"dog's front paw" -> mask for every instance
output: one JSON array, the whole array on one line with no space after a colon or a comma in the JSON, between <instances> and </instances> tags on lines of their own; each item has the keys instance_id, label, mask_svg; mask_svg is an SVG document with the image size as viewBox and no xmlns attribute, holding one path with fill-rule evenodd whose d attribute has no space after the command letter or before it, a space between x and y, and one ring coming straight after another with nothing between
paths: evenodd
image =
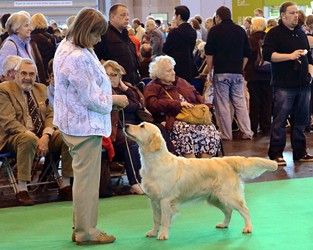
<instances>
[{"instance_id":1,"label":"dog's front paw","mask_svg":"<svg viewBox=\"0 0 313 250\"><path fill-rule=\"evenodd\" d=\"M252 227L251 226L247 226L245 227L244 227L242 232L245 234L252 233Z\"/></svg>"},{"instance_id":2,"label":"dog's front paw","mask_svg":"<svg viewBox=\"0 0 313 250\"><path fill-rule=\"evenodd\" d=\"M146 237L155 237L157 234L159 232L153 229L151 230L146 233Z\"/></svg>"},{"instance_id":3,"label":"dog's front paw","mask_svg":"<svg viewBox=\"0 0 313 250\"><path fill-rule=\"evenodd\" d=\"M158 240L167 240L168 238L168 234L163 232L161 232L158 237Z\"/></svg>"},{"instance_id":4,"label":"dog's front paw","mask_svg":"<svg viewBox=\"0 0 313 250\"><path fill-rule=\"evenodd\" d=\"M228 228L228 224L222 223L218 223L216 226L216 228L222 229L227 228Z\"/></svg>"}]
</instances>

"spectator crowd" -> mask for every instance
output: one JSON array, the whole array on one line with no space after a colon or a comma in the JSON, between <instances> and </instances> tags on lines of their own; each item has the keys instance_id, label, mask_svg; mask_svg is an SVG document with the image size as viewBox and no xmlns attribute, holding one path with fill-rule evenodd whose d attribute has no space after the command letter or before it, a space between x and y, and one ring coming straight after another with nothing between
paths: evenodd
<instances>
[{"instance_id":1,"label":"spectator crowd","mask_svg":"<svg viewBox=\"0 0 313 250\"><path fill-rule=\"evenodd\" d=\"M286 132L289 128L294 161L313 161L313 156L307 153L305 133L313 129L312 77L313 15L307 15L293 2L283 2L280 7L278 19L265 19L263 10L259 8L244 18L242 27L232 20L231 10L224 6L219 7L213 16L203 19L199 14L191 18L189 8L183 5L175 6L172 19L167 24L149 15L144 21L137 18L130 20L128 7L123 4L114 4L109 11L108 20L98 11L86 7L74 16L68 17L65 27L61 28L54 20L48 21L43 13L31 14L25 11L1 15L0 56L0 150L16 155L18 188L16 198L20 205L34 205L28 193L27 183L31 181L31 170L33 162L50 154L62 160L62 181L59 187L59 200L73 200L75 206L73 239L78 244L112 243L116 238L94 228L97 218L81 220L84 209L96 212L99 171L101 164L101 142L106 141L103 145L111 160L123 162L132 194L143 194L140 184L140 160L137 143L125 138L123 127L125 123L138 124L143 121L137 113L144 110L152 116L153 121L160 129L170 152L188 158L207 158L217 156L224 140L233 140L233 133L236 128L242 140L253 140L258 137L269 136L268 156L282 166L287 165L282 155L286 144ZM206 104L211 111L212 124L190 124L176 118L183 108L191 109L198 104ZM83 163L89 164L96 171L89 175ZM88 204L81 204L82 199L88 199ZM74 177L73 192L70 184ZM93 164L89 162L90 155L94 160ZM94 182L91 187L87 182Z\"/></svg>"}]
</instances>

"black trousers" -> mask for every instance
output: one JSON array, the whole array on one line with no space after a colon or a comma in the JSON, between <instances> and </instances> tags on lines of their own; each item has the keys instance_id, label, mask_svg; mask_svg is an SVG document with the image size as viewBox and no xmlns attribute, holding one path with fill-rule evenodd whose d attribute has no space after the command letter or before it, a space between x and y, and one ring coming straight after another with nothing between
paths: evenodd
<instances>
[{"instance_id":1,"label":"black trousers","mask_svg":"<svg viewBox=\"0 0 313 250\"><path fill-rule=\"evenodd\" d=\"M269 133L271 127L272 107L272 88L269 80L263 80L261 81L249 81L247 85L249 91L250 97L250 110L249 114L251 123L251 129L254 133L256 135L258 131L258 126L263 133Z\"/></svg>"}]
</instances>

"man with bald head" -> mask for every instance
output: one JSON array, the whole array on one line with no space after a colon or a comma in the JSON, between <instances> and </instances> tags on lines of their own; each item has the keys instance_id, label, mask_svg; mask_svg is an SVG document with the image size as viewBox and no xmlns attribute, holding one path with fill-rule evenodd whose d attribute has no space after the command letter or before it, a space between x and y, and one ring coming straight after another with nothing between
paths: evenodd
<instances>
[{"instance_id":1,"label":"man with bald head","mask_svg":"<svg viewBox=\"0 0 313 250\"><path fill-rule=\"evenodd\" d=\"M142 44L140 48L140 65L139 69L141 77L144 78L148 78L150 77L149 70L149 64L151 63L152 59L152 47L149 45L151 44Z\"/></svg>"},{"instance_id":2,"label":"man with bald head","mask_svg":"<svg viewBox=\"0 0 313 250\"><path fill-rule=\"evenodd\" d=\"M164 44L163 35L161 31L160 31L154 20L150 19L149 18L146 22L146 33L151 36L150 41L150 45L152 48L152 57L154 58L163 54L162 50L163 48L163 42Z\"/></svg>"},{"instance_id":3,"label":"man with bald head","mask_svg":"<svg viewBox=\"0 0 313 250\"><path fill-rule=\"evenodd\" d=\"M125 69L126 73L123 77L123 80L135 85L140 82L140 77L138 71L139 66L139 62L134 43L131 40L128 35L127 27L129 23L129 12L127 6L123 4L115 4L110 8L109 15L109 26L107 32L101 37L101 41L95 46L94 50L100 61L104 62L108 60L113 60L119 63Z\"/></svg>"}]
</instances>

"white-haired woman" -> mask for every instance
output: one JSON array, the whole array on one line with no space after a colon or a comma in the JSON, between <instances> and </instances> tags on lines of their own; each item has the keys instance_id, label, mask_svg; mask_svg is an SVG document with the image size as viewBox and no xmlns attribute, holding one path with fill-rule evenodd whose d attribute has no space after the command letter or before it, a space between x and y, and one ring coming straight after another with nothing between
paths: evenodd
<instances>
[{"instance_id":1,"label":"white-haired woman","mask_svg":"<svg viewBox=\"0 0 313 250\"><path fill-rule=\"evenodd\" d=\"M206 79L207 72L208 74L206 67L206 60L205 49L206 42L203 42L203 41L199 43L197 47L198 53L198 54L195 60L196 60L197 67L199 75L204 74Z\"/></svg>"},{"instance_id":2,"label":"white-haired woman","mask_svg":"<svg viewBox=\"0 0 313 250\"><path fill-rule=\"evenodd\" d=\"M0 75L3 75L3 65L7 56L11 55L15 55L19 56L23 58L27 58L31 59L35 61L32 53L32 49L30 45L30 36L32 28L31 27L31 17L26 14L22 12L17 12L12 14L9 18L6 23L6 29L9 33L9 37L5 41L0 51Z\"/></svg>"},{"instance_id":3,"label":"white-haired woman","mask_svg":"<svg viewBox=\"0 0 313 250\"><path fill-rule=\"evenodd\" d=\"M260 53L259 48L259 42L264 40L263 39L265 35L266 23L265 18L261 17L254 17L251 21L251 33L249 39L251 53L245 68L245 78L250 95L249 104L250 109L249 113L251 124L251 129L256 137L260 131L264 135L268 134L270 130L271 126L272 104L272 88L270 84L271 72L261 72L257 70L255 66L257 58L258 53Z\"/></svg>"},{"instance_id":4,"label":"white-haired woman","mask_svg":"<svg viewBox=\"0 0 313 250\"><path fill-rule=\"evenodd\" d=\"M185 157L192 158L198 157L207 158L216 155L220 148L220 137L218 132L213 124L207 125L199 125L189 124L175 119L176 115L180 112L183 107L190 108L196 104L203 103L203 99L193 86L183 79L175 76L174 66L175 62L173 58L168 56L159 56L150 65L149 71L152 81L144 88L144 94L147 108L153 115L157 122L165 122L166 129L174 145L175 149L177 155L181 155Z\"/></svg>"}]
</instances>

